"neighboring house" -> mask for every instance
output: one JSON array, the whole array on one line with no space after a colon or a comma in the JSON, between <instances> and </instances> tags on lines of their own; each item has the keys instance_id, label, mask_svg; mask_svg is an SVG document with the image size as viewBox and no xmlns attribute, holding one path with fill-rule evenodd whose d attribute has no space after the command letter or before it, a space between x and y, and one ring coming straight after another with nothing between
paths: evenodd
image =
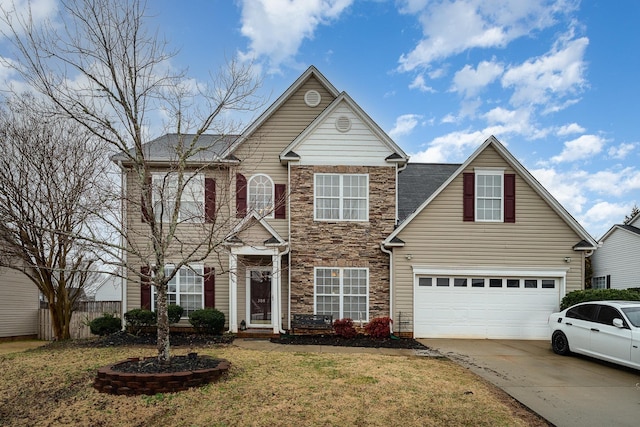
<instances>
[{"instance_id":1,"label":"neighboring house","mask_svg":"<svg viewBox=\"0 0 640 427\"><path fill-rule=\"evenodd\" d=\"M640 214L636 214L625 224L616 224L607 231L599 241L599 247L591 258L592 268L592 288L601 289L617 289L640 288Z\"/></svg>"},{"instance_id":2,"label":"neighboring house","mask_svg":"<svg viewBox=\"0 0 640 427\"><path fill-rule=\"evenodd\" d=\"M6 340L32 338L36 338L38 329L39 291L33 282L28 279L24 274L8 268L0 268L0 341Z\"/></svg>"},{"instance_id":3,"label":"neighboring house","mask_svg":"<svg viewBox=\"0 0 640 427\"><path fill-rule=\"evenodd\" d=\"M99 301L122 301L122 280L120 277L110 274L103 274L99 277L101 279L96 286L86 291L91 300Z\"/></svg>"},{"instance_id":4,"label":"neighboring house","mask_svg":"<svg viewBox=\"0 0 640 427\"><path fill-rule=\"evenodd\" d=\"M567 291L582 288L585 260L597 243L495 138L491 137L463 164L409 164L407 154L344 92L339 92L315 67L310 67L241 135L234 137L205 136L200 143L208 145L192 165L210 164L209 168L195 176L181 205L199 213L197 222L206 225L214 214L237 222L224 237L224 247L203 263L186 268L173 281L169 299L190 310L213 305L225 313L231 333L244 326L276 333L289 329L293 313L332 314L335 319L348 317L363 324L376 317L391 316L395 331L419 337L547 338L547 318ZM168 134L145 145L155 182L165 182L167 167L177 135ZM152 291L133 274L126 283L125 310L154 306ZM127 208L129 238L145 244L144 220L149 217L132 201ZM139 185L127 171L126 156L113 156L126 175L126 200L140 200ZM192 224L183 224L184 231L198 229ZM147 266L139 266L141 272L149 271Z\"/></svg>"}]
</instances>

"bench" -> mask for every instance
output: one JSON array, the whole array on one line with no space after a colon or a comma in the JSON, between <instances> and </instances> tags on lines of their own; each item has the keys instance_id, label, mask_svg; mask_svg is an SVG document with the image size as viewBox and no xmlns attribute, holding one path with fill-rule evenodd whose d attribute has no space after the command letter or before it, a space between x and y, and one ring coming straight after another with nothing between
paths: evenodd
<instances>
[{"instance_id":1,"label":"bench","mask_svg":"<svg viewBox=\"0 0 640 427\"><path fill-rule=\"evenodd\" d=\"M293 314L293 317L291 325L291 331L293 335L296 329L313 330L320 330L331 331L333 328L333 324L332 315L306 314Z\"/></svg>"}]
</instances>

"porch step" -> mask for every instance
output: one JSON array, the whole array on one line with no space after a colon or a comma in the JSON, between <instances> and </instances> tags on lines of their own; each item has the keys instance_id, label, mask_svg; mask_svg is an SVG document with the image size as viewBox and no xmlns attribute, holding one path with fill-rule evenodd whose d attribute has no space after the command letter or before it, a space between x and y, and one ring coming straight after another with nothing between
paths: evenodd
<instances>
[{"instance_id":1,"label":"porch step","mask_svg":"<svg viewBox=\"0 0 640 427\"><path fill-rule=\"evenodd\" d=\"M239 338L261 338L265 339L276 338L280 336L278 334L274 334L272 329L248 329L243 331L238 331L236 335Z\"/></svg>"}]
</instances>

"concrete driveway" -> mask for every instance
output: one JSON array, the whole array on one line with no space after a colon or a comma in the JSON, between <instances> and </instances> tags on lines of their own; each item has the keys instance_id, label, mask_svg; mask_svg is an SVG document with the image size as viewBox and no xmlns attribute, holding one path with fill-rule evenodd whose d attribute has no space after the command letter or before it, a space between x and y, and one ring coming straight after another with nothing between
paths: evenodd
<instances>
[{"instance_id":1,"label":"concrete driveway","mask_svg":"<svg viewBox=\"0 0 640 427\"><path fill-rule=\"evenodd\" d=\"M560 356L553 353L549 341L497 340L418 339L422 343L464 366L502 389L519 401L559 427L572 426L640 426L640 372L578 356Z\"/></svg>"}]
</instances>

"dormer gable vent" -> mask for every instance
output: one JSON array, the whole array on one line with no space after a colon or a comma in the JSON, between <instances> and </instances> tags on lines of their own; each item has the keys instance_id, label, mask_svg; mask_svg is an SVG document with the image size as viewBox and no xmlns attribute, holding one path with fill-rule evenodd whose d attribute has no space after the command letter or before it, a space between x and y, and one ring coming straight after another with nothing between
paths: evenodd
<instances>
[{"instance_id":1,"label":"dormer gable vent","mask_svg":"<svg viewBox=\"0 0 640 427\"><path fill-rule=\"evenodd\" d=\"M347 132L350 130L351 126L351 119L348 117L343 115L336 118L335 125L336 129L341 132Z\"/></svg>"},{"instance_id":2,"label":"dormer gable vent","mask_svg":"<svg viewBox=\"0 0 640 427\"><path fill-rule=\"evenodd\" d=\"M321 101L321 96L319 92L315 90L309 90L305 93L304 98L305 104L310 107L315 107L319 105Z\"/></svg>"}]
</instances>

